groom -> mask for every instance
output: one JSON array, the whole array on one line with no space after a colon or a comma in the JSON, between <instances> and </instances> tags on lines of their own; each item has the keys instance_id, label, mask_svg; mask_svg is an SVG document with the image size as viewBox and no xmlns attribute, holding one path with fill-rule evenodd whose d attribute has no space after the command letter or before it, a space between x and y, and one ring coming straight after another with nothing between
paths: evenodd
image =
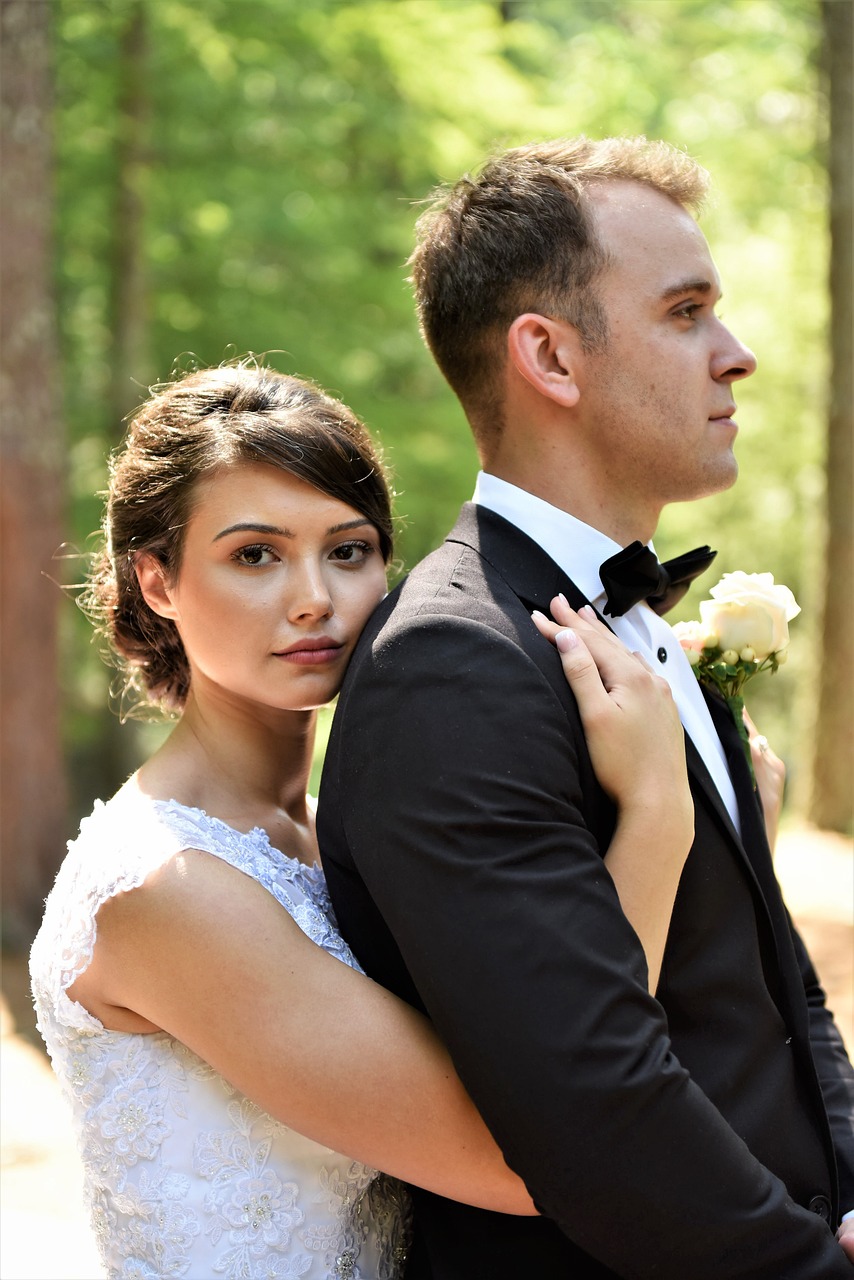
<instances>
[{"instance_id":1,"label":"groom","mask_svg":"<svg viewBox=\"0 0 854 1280\"><path fill-rule=\"evenodd\" d=\"M754 372L755 359L716 318L720 281L692 212L705 194L705 174L680 152L639 139L534 144L496 158L475 178L464 178L422 222L412 270L425 339L467 413L483 465L474 496L446 541L385 602L361 639L341 695L323 776L319 836L337 919L369 974L429 1013L510 1166L524 1178L542 1218L508 1218L415 1192L415 1237L406 1280L543 1280L614 1276L685 1280L843 1280L854 1272L834 1233L842 1211L854 1208L854 1077L812 966L783 906L739 738L724 708L706 702L670 629L641 599L607 621L671 683L685 728L697 832L677 898L656 1000L647 993L643 954L601 863L616 816L594 776L575 704L557 658L529 620L558 593L606 609L599 565L633 540L650 541L664 505L722 491L736 480L733 384Z\"/></svg>"}]
</instances>

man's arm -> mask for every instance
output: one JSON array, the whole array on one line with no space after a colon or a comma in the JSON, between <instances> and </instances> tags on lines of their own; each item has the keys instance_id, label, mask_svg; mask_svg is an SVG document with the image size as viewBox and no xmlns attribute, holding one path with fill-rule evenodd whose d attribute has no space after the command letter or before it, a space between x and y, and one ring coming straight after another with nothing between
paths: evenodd
<instances>
[{"instance_id":1,"label":"man's arm","mask_svg":"<svg viewBox=\"0 0 854 1280\"><path fill-rule=\"evenodd\" d=\"M793 1203L781 1182L759 1164L673 1057L663 1011L646 991L644 959L584 818L583 776L592 785L578 718L529 656L489 628L457 618L421 618L391 629L371 653L339 708L344 735L367 722L383 728L381 750L349 752L341 783L342 818L354 857L404 956L418 991L510 1165L523 1177L536 1203L579 1245L621 1275L706 1280L749 1275L754 1280L823 1280L850 1275L848 1263L822 1221Z\"/></svg>"},{"instance_id":2,"label":"man's arm","mask_svg":"<svg viewBox=\"0 0 854 1280\"><path fill-rule=\"evenodd\" d=\"M825 994L803 941L787 913L794 949L805 990L809 1020L810 1043L833 1137L839 1180L840 1202L843 1214L849 1212L854 1216L854 1071L831 1011L827 1008ZM751 756L772 859L783 800L786 769L783 763L770 748L745 709L744 717L750 736ZM845 1233L854 1232L852 1221Z\"/></svg>"},{"instance_id":3,"label":"man's arm","mask_svg":"<svg viewBox=\"0 0 854 1280\"><path fill-rule=\"evenodd\" d=\"M805 946L796 928L792 925L793 944L804 984L809 1012L811 1047L833 1137L839 1180L841 1212L854 1211L854 1071L832 1013L827 1007L825 994Z\"/></svg>"}]
</instances>

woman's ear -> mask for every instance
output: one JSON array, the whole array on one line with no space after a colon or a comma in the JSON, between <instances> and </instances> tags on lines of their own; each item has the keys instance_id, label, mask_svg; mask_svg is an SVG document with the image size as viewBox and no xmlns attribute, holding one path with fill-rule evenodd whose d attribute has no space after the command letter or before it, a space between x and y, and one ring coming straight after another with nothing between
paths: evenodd
<instances>
[{"instance_id":1,"label":"woman's ear","mask_svg":"<svg viewBox=\"0 0 854 1280\"><path fill-rule=\"evenodd\" d=\"M577 375L582 349L578 332L572 324L533 313L524 313L514 320L508 332L508 353L510 361L522 378L541 394L563 407L572 408L578 403L580 392Z\"/></svg>"},{"instance_id":2,"label":"woman's ear","mask_svg":"<svg viewBox=\"0 0 854 1280\"><path fill-rule=\"evenodd\" d=\"M162 564L150 552L138 553L134 558L133 566L144 599L153 612L162 617L175 620L179 614L173 602L166 580L166 572Z\"/></svg>"}]
</instances>

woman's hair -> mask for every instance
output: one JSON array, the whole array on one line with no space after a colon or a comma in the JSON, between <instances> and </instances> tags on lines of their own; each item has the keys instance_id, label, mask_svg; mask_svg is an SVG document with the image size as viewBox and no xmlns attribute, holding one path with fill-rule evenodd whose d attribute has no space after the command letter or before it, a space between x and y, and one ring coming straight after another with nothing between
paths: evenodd
<instances>
[{"instance_id":1,"label":"woman's hair","mask_svg":"<svg viewBox=\"0 0 854 1280\"><path fill-rule=\"evenodd\" d=\"M262 462L277 468L354 508L377 528L384 562L390 561L393 541L390 493L378 452L364 426L347 407L312 384L245 359L194 372L170 384L155 388L133 419L123 444L110 460L110 478L103 524L104 544L96 559L79 603L106 640L122 679L122 691L173 711L183 708L190 684L189 666L175 623L156 614L145 601L136 576L135 561L141 553L153 555L173 582L180 568L185 527L192 512L198 481L223 467Z\"/></svg>"}]
</instances>

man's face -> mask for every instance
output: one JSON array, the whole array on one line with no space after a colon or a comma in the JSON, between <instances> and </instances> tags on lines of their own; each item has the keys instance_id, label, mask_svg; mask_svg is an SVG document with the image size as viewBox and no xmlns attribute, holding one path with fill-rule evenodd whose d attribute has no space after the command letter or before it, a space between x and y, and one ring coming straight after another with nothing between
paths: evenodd
<instances>
[{"instance_id":1,"label":"man's face","mask_svg":"<svg viewBox=\"0 0 854 1280\"><path fill-rule=\"evenodd\" d=\"M602 351L585 356L581 380L582 423L588 446L612 497L625 504L629 516L653 525L665 503L694 499L729 488L738 476L733 446L737 431L732 384L755 371L755 357L725 327L714 311L720 298L720 282L704 237L690 214L661 193L635 182L598 183L591 191L594 214L609 262L596 284L610 330Z\"/></svg>"}]
</instances>

